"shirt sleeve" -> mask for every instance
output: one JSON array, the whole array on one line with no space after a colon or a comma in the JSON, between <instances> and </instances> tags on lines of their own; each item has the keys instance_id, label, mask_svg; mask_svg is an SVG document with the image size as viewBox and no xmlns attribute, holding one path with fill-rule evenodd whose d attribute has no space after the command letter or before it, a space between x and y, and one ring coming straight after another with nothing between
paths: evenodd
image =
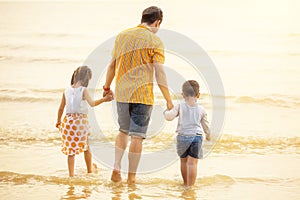
<instances>
[{"instance_id":1,"label":"shirt sleeve","mask_svg":"<svg viewBox=\"0 0 300 200\"><path fill-rule=\"evenodd\" d=\"M167 121L171 121L172 120L179 115L179 104L177 104L177 105L172 108L174 109L169 110L165 110L164 112L164 116Z\"/></svg>"},{"instance_id":2,"label":"shirt sleeve","mask_svg":"<svg viewBox=\"0 0 300 200\"><path fill-rule=\"evenodd\" d=\"M114 46L112 51L111 54L112 58L116 58L115 59L118 57L117 52L119 47L118 44L119 35L118 35L115 40Z\"/></svg>"},{"instance_id":3,"label":"shirt sleeve","mask_svg":"<svg viewBox=\"0 0 300 200\"><path fill-rule=\"evenodd\" d=\"M209 123L207 119L207 114L204 110L204 113L201 119L201 124L203 129L205 133L206 134L210 134Z\"/></svg>"},{"instance_id":4,"label":"shirt sleeve","mask_svg":"<svg viewBox=\"0 0 300 200\"><path fill-rule=\"evenodd\" d=\"M158 45L156 45L156 46L153 50L153 63L154 61L164 64L165 60L164 51L164 46L161 40L159 38L158 40Z\"/></svg>"}]
</instances>

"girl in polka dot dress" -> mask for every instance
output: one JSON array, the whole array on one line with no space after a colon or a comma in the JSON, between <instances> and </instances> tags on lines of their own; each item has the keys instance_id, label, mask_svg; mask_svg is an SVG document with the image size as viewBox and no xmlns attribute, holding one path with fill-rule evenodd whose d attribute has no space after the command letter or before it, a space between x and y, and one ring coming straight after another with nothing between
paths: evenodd
<instances>
[{"instance_id":1,"label":"girl in polka dot dress","mask_svg":"<svg viewBox=\"0 0 300 200\"><path fill-rule=\"evenodd\" d=\"M79 154L84 152L84 155L88 173L92 172L96 166L92 164L92 155L90 149L88 145L88 137L90 134L89 130L88 115L88 110L87 103L92 107L96 106L104 102L111 101L113 98L112 92L108 93L107 95L102 98L97 100L93 100L89 94L87 87L92 75L91 69L86 66L82 66L77 68L73 73L70 86L66 88L65 92L63 94L60 106L58 112L58 116L56 126L60 131L62 135L62 152L66 155L68 155L68 162L69 176L72 177L74 176L74 171L75 155ZM62 115L65 107L66 107L66 114L61 122Z\"/></svg>"}]
</instances>

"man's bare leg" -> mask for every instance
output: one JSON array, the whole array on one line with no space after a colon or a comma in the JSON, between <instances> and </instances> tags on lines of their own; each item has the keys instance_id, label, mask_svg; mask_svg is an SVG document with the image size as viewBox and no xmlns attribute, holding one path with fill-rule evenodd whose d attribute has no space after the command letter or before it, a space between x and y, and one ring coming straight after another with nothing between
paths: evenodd
<instances>
[{"instance_id":1,"label":"man's bare leg","mask_svg":"<svg viewBox=\"0 0 300 200\"><path fill-rule=\"evenodd\" d=\"M116 182L120 182L121 180L120 169L121 171L121 161L128 143L128 134L121 132L120 131L116 139L115 144L115 158L114 169L111 178L112 181Z\"/></svg>"},{"instance_id":2,"label":"man's bare leg","mask_svg":"<svg viewBox=\"0 0 300 200\"><path fill-rule=\"evenodd\" d=\"M128 158L129 160L129 167L127 183L130 184L136 183L135 182L135 180L136 174L140 159L142 150L142 146L143 138L135 136L131 136L131 141Z\"/></svg>"}]
</instances>

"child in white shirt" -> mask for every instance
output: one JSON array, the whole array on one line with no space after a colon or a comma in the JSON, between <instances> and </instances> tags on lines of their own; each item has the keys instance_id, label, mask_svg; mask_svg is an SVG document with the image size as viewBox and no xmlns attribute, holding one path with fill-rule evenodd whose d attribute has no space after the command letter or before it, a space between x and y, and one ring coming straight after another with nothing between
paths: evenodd
<instances>
[{"instance_id":1,"label":"child in white shirt","mask_svg":"<svg viewBox=\"0 0 300 200\"><path fill-rule=\"evenodd\" d=\"M199 89L199 85L197 81L193 80L189 80L184 83L182 87L182 93L184 101L174 107L173 109L164 111L164 115L166 120L170 121L178 116L177 136L177 153L180 158L181 168L181 172L185 187L186 186L193 186L195 182L197 175L197 167L198 159L203 158L202 146L203 134L206 133L206 140L210 141L210 132L207 119L207 115L203 107L197 104L197 100L200 96Z\"/></svg>"}]
</instances>

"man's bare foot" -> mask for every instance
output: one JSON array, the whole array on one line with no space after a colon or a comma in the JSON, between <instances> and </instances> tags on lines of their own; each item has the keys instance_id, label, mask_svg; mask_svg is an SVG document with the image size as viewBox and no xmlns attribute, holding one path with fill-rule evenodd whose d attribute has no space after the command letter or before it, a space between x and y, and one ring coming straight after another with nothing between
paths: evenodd
<instances>
[{"instance_id":1,"label":"man's bare foot","mask_svg":"<svg viewBox=\"0 0 300 200\"><path fill-rule=\"evenodd\" d=\"M136 178L136 173L128 173L128 177L127 182L129 184L135 184L136 183L136 179L135 176Z\"/></svg>"},{"instance_id":2,"label":"man's bare foot","mask_svg":"<svg viewBox=\"0 0 300 200\"><path fill-rule=\"evenodd\" d=\"M111 181L116 182L121 182L122 178L121 177L120 171L115 169L114 169L112 173L111 180Z\"/></svg>"}]
</instances>

